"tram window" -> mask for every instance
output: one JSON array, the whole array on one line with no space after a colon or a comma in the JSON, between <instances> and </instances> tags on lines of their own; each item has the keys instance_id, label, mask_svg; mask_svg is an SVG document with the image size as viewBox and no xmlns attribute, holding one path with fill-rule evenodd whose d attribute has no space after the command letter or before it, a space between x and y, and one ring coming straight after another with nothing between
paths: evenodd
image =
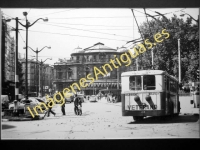
<instances>
[{"instance_id":1,"label":"tram window","mask_svg":"<svg viewBox=\"0 0 200 150\"><path fill-rule=\"evenodd\" d=\"M131 90L141 90L142 89L141 86L141 76L130 76L129 81L129 83L130 87L129 85L130 89Z\"/></svg>"},{"instance_id":2,"label":"tram window","mask_svg":"<svg viewBox=\"0 0 200 150\"><path fill-rule=\"evenodd\" d=\"M146 90L155 90L156 86L155 85L155 75L144 75L143 78L143 89Z\"/></svg>"}]
</instances>

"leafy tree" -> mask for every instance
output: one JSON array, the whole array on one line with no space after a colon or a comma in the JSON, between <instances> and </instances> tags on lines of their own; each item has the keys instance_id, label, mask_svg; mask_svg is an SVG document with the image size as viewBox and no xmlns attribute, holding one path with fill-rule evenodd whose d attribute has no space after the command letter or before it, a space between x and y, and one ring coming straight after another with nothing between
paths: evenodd
<instances>
[{"instance_id":1,"label":"leafy tree","mask_svg":"<svg viewBox=\"0 0 200 150\"><path fill-rule=\"evenodd\" d=\"M188 17L185 22L182 18L178 18L175 14L173 17L169 19L165 17L154 19L148 22L145 22L140 25L140 29L145 40L148 39L152 43L157 43L151 49L147 49L146 52L139 56L139 63L141 67L142 65L144 70L151 67L151 52L153 49L154 55L154 69L158 69L165 70L170 74L178 77L178 39L180 39L181 61L181 75L182 81L186 81L191 80L195 81L197 77L196 76L196 71L199 65L199 35L198 24L192 24L192 19ZM163 41L159 43L155 41L154 35L158 33L162 33L163 28L170 34L169 39L162 35L162 37Z\"/></svg>"}]
</instances>

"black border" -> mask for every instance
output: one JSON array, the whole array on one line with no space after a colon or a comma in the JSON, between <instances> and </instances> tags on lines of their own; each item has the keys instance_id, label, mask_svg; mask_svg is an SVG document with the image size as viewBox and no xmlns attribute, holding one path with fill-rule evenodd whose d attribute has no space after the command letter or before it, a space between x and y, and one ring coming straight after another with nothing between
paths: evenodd
<instances>
[{"instance_id":1,"label":"black border","mask_svg":"<svg viewBox=\"0 0 200 150\"><path fill-rule=\"evenodd\" d=\"M175 7L173 8L186 7L196 7L200 6L200 1L198 0L1 0L0 3L0 7L5 8L14 8L18 7L23 8L29 7L30 8L36 8L34 7L41 8L79 8L77 7L86 8L114 8L112 7L119 8L141 8L145 7L158 8Z\"/></svg>"},{"instance_id":2,"label":"black border","mask_svg":"<svg viewBox=\"0 0 200 150\"><path fill-rule=\"evenodd\" d=\"M108 139L104 140L105 139L93 140L34 140L30 139L30 140L1 140L1 147L5 149L12 149L16 148L23 149L21 148L28 149L49 149L47 148L56 149L82 149L102 149L100 150L107 149L121 149L125 150L138 149L148 149L146 150L154 149L158 149L160 150L165 149L169 149L192 148L199 147L199 139L162 139L156 138L158 139L135 139L131 140L127 139L117 140ZM161 0L116 0L58 0L0 0L0 8L145 8L169 8L167 7L176 8L196 8L200 7L200 1L198 0Z\"/></svg>"}]
</instances>

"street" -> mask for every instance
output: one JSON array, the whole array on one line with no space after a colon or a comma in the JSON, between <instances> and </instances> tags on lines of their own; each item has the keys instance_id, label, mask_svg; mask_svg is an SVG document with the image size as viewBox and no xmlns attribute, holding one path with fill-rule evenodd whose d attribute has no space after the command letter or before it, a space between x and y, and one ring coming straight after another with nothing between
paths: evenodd
<instances>
[{"instance_id":1,"label":"street","mask_svg":"<svg viewBox=\"0 0 200 150\"><path fill-rule=\"evenodd\" d=\"M62 115L60 106L57 104L54 108L56 114L55 118L52 113L50 117L46 117L42 120L26 121L8 121L2 122L2 139L134 139L143 138L147 139L158 138L199 138L199 116L197 115L187 114L189 115L180 114L180 116L172 118L167 118L164 120L159 120L154 117L148 117L141 121L135 122L131 116L123 117L121 111L121 103L108 103L103 99L99 101L92 103L87 101L83 103L83 112L82 116L76 116L73 111L74 107L74 103L69 103L65 104L66 116Z\"/></svg>"}]
</instances>

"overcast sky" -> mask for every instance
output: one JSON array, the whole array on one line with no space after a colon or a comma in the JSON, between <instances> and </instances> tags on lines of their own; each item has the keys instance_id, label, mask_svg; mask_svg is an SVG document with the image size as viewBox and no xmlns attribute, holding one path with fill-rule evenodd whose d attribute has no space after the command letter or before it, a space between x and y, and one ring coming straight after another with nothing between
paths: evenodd
<instances>
[{"instance_id":1,"label":"overcast sky","mask_svg":"<svg viewBox=\"0 0 200 150\"><path fill-rule=\"evenodd\" d=\"M52 58L52 60L47 60L45 63L53 64L58 61L58 58L69 58L71 54L78 46L83 49L91 46L99 42L103 43L107 46L113 48L124 46L129 46L130 44L126 44L127 42L140 37L137 26L132 13L131 9L125 8L113 8L109 9L101 8L96 9L88 8L83 8L49 9L43 9L29 8L23 9L19 8L11 9L7 9L1 8L2 12L6 18L15 18L17 17L21 19L20 22L25 25L25 17L23 16L23 12L28 12L28 21L32 23L39 18L48 18L48 22L44 22L40 20L35 24L29 28L28 37L28 45L35 50L38 48L39 50L46 46L51 46L51 50L46 48L39 53L39 60L43 61L47 58ZM191 15L194 19L198 19L199 9L197 8L160 8L162 9L147 8L146 12L151 15L157 15L155 11L165 14L165 13L169 13L165 16L169 18L175 14L180 18L181 10ZM25 49L22 48L25 47L26 34L24 26L19 25L19 28L25 31L20 30L19 39L19 52L25 55ZM146 19L143 9L137 9L139 8L133 10L139 25L147 20ZM29 49L28 54L30 59L35 57L35 53ZM13 20L7 24L15 29L15 21ZM15 37L15 32L11 31L11 36ZM185 15L184 19L187 19ZM193 23L197 23L194 20ZM152 18L147 18L150 20Z\"/></svg>"}]
</instances>

